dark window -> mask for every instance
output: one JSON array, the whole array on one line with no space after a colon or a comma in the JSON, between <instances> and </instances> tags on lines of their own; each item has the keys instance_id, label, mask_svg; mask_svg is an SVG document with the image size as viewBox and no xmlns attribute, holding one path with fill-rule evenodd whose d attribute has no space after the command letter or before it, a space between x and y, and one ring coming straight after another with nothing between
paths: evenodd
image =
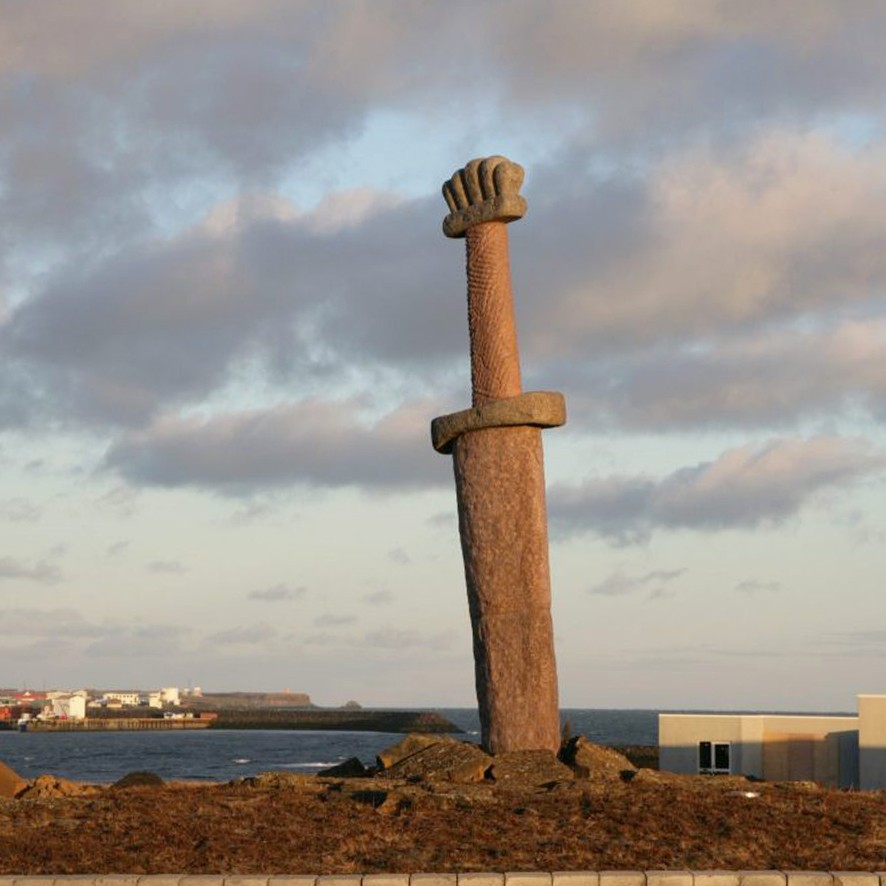
<instances>
[{"instance_id":1,"label":"dark window","mask_svg":"<svg viewBox=\"0 0 886 886\"><path fill-rule=\"evenodd\" d=\"M706 771L712 769L712 749L711 742L704 741L699 743L698 764L699 771Z\"/></svg>"},{"instance_id":2,"label":"dark window","mask_svg":"<svg viewBox=\"0 0 886 886\"><path fill-rule=\"evenodd\" d=\"M703 773L729 773L731 769L731 746L729 742L719 742L703 741L698 743L698 772Z\"/></svg>"}]
</instances>

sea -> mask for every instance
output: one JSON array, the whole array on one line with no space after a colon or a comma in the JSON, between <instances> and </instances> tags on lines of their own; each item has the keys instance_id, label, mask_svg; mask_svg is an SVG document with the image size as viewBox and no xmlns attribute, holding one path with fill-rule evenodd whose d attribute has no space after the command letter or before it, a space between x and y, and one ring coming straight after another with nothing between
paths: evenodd
<instances>
[{"instance_id":1,"label":"sea","mask_svg":"<svg viewBox=\"0 0 886 886\"><path fill-rule=\"evenodd\" d=\"M27 780L45 773L88 783L110 784L132 771L151 771L166 780L225 781L271 771L313 773L355 756L368 765L374 762L377 753L403 739L403 734L346 731L228 730L182 730L90 732L26 732L0 731L0 759ZM657 710L563 709L561 716L565 729L574 735L583 735L597 743L612 745L657 745ZM456 738L479 741L479 717L476 709L450 708L436 710L463 730Z\"/></svg>"}]
</instances>

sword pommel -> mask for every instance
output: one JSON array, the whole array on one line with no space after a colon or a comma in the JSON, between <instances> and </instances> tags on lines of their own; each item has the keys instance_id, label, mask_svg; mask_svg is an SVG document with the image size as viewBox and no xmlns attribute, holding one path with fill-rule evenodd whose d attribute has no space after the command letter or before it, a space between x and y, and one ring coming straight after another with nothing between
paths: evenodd
<instances>
[{"instance_id":1,"label":"sword pommel","mask_svg":"<svg viewBox=\"0 0 886 886\"><path fill-rule=\"evenodd\" d=\"M443 231L446 236L452 238L464 237L468 229L480 223L495 221L511 222L522 217L527 209L526 200L518 193L524 178L524 168L502 156L496 156L471 160L464 168L458 170L441 188L450 211L443 222Z\"/></svg>"}]
</instances>

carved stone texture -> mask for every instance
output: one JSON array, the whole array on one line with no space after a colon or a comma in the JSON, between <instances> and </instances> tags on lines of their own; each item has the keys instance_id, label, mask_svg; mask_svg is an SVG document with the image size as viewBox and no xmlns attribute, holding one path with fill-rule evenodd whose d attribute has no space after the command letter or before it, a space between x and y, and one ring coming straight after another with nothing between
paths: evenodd
<instances>
[{"instance_id":1,"label":"carved stone texture","mask_svg":"<svg viewBox=\"0 0 886 886\"><path fill-rule=\"evenodd\" d=\"M521 750L546 749L554 753L560 745L558 699L551 612L543 462L540 432L531 410L524 421L487 421L491 412L502 418L523 400L511 284L506 223L524 215L525 202L518 192L524 176L522 168L500 156L472 161L444 184L443 192L450 209L443 230L450 237L465 236L473 410L467 411L456 435L444 443L452 449L462 546L473 635L476 683L484 748L492 754Z\"/></svg>"}]
</instances>

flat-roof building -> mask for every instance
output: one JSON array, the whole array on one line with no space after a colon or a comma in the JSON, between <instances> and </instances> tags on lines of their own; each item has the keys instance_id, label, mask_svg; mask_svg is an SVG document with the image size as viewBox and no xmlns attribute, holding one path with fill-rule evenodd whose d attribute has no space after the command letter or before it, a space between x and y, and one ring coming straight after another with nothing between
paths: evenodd
<instances>
[{"instance_id":1,"label":"flat-roof building","mask_svg":"<svg viewBox=\"0 0 886 886\"><path fill-rule=\"evenodd\" d=\"M740 774L771 781L814 781L827 786L868 789L886 788L886 695L858 695L858 715L722 714L692 714L664 713L659 715L659 769L678 773Z\"/></svg>"}]
</instances>

